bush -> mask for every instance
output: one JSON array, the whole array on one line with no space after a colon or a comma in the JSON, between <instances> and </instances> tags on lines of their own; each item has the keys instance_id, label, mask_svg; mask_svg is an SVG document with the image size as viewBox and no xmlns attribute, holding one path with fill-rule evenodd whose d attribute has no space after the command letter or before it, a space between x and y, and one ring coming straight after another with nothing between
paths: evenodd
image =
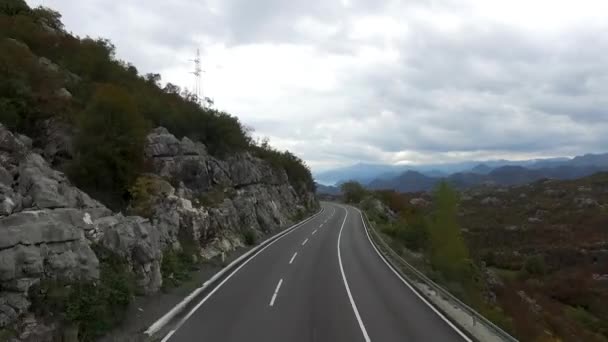
<instances>
[{"instance_id":1,"label":"bush","mask_svg":"<svg viewBox=\"0 0 608 342\"><path fill-rule=\"evenodd\" d=\"M152 216L154 203L157 198L168 195L174 190L170 183L158 176L148 174L144 174L137 178L133 186L129 189L130 199L129 213L149 218Z\"/></svg>"},{"instance_id":2,"label":"bush","mask_svg":"<svg viewBox=\"0 0 608 342\"><path fill-rule=\"evenodd\" d=\"M526 259L523 266L523 271L528 275L537 276L541 276L546 274L546 267L544 259L541 255L534 255L536 256L531 256Z\"/></svg>"},{"instance_id":3,"label":"bush","mask_svg":"<svg viewBox=\"0 0 608 342\"><path fill-rule=\"evenodd\" d=\"M99 86L93 99L83 114L79 124L79 132L75 142L76 157L69 170L76 184L94 194L108 205L116 209L124 206L128 197L128 191L143 166L143 145L148 126L137 111L134 101L126 89L108 84Z\"/></svg>"},{"instance_id":4,"label":"bush","mask_svg":"<svg viewBox=\"0 0 608 342\"><path fill-rule=\"evenodd\" d=\"M397 229L398 235L405 247L412 250L417 251L425 250L427 247L429 239L429 233L425 221L421 219L406 225L403 221L396 223L401 227Z\"/></svg>"},{"instance_id":5,"label":"bush","mask_svg":"<svg viewBox=\"0 0 608 342\"><path fill-rule=\"evenodd\" d=\"M608 337L608 322L601 320L590 313L582 307L566 307L565 312L566 316L573 320L577 321L581 325L590 330Z\"/></svg>"},{"instance_id":6,"label":"bush","mask_svg":"<svg viewBox=\"0 0 608 342\"><path fill-rule=\"evenodd\" d=\"M135 280L125 260L105 248L98 246L93 246L100 261L100 277L98 281L70 282L63 280L57 280L45 279L29 291L32 304L32 310L39 315L51 314L58 315L65 325L74 325L78 327L78 337L80 341L92 341L119 324L124 318L126 310L135 293Z\"/></svg>"},{"instance_id":7,"label":"bush","mask_svg":"<svg viewBox=\"0 0 608 342\"><path fill-rule=\"evenodd\" d=\"M220 206L224 201L227 197L223 189L215 187L217 188L210 189L209 191L203 192L197 198L199 203L202 207L206 207L215 208Z\"/></svg>"},{"instance_id":8,"label":"bush","mask_svg":"<svg viewBox=\"0 0 608 342\"><path fill-rule=\"evenodd\" d=\"M339 186L344 196L345 202L350 203L360 203L368 194L366 189L359 183L355 181L348 181Z\"/></svg>"},{"instance_id":9,"label":"bush","mask_svg":"<svg viewBox=\"0 0 608 342\"><path fill-rule=\"evenodd\" d=\"M248 229L243 232L243 238L246 245L251 246L256 244L257 240L257 236L256 232L252 229Z\"/></svg>"},{"instance_id":10,"label":"bush","mask_svg":"<svg viewBox=\"0 0 608 342\"><path fill-rule=\"evenodd\" d=\"M164 290L178 286L183 282L191 279L191 273L194 269L195 261L193 251L186 247L189 245L184 245L180 251L176 251L171 248L167 248L163 253L163 257L161 265L161 273L163 277L163 284L162 286Z\"/></svg>"}]
</instances>

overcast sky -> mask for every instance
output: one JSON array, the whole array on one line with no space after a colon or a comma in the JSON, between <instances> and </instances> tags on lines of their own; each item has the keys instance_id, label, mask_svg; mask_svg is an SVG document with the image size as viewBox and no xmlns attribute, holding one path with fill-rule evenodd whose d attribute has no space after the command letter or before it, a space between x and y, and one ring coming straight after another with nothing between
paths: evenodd
<instances>
[{"instance_id":1,"label":"overcast sky","mask_svg":"<svg viewBox=\"0 0 608 342\"><path fill-rule=\"evenodd\" d=\"M315 171L358 162L398 163L435 163L468 159L523 158L572 155L608 151L608 0L428 0L424 1L336 0L80 0L27 0L31 6L42 5L61 11L67 29L77 35L109 38L117 46L117 56L136 65L141 73L159 72L165 80L187 88L193 85L191 61L198 45L202 51L204 95L214 99L217 108L228 111L256 130L256 135L269 137L273 146L289 149L304 158Z\"/></svg>"}]
</instances>

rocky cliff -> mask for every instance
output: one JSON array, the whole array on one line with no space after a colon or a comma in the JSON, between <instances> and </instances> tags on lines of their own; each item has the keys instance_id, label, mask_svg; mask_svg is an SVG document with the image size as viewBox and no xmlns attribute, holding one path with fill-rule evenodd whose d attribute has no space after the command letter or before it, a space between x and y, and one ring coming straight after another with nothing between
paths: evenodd
<instances>
[{"instance_id":1,"label":"rocky cliff","mask_svg":"<svg viewBox=\"0 0 608 342\"><path fill-rule=\"evenodd\" d=\"M56 336L64 321L48 312L42 315L32 311L32 288L39 292L41 283L56 281L67 284L97 281L100 277L100 269L105 260L99 252L110 253L126 265L134 278L138 294L150 294L159 290L163 281L162 266L163 256L174 251L188 251L194 260L205 260L244 245L246 235L260 236L278 231L318 207L315 195L291 183L285 171L247 153L235 154L222 159L211 156L203 144L184 138L180 140L163 128L156 128L146 137L145 154L150 173L140 176L132 190L133 198L127 215L113 212L72 185L64 174L53 169L43 156L49 157L47 152L32 148L32 139L11 132L0 124L0 332L10 329L16 332L17 341L34 341L49 340Z\"/></svg>"}]
</instances>

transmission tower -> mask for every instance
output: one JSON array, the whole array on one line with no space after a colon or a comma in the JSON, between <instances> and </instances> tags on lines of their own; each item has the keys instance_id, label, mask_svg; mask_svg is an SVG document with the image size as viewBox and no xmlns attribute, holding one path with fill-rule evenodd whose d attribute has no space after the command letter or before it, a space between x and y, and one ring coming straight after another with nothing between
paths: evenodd
<instances>
[{"instance_id":1,"label":"transmission tower","mask_svg":"<svg viewBox=\"0 0 608 342\"><path fill-rule=\"evenodd\" d=\"M197 97L198 102L204 106L205 104L202 86L201 85L201 80L203 71L201 66L200 49L197 49L195 59L191 60L194 62L194 71L190 72L195 76L194 89L194 93Z\"/></svg>"}]
</instances>

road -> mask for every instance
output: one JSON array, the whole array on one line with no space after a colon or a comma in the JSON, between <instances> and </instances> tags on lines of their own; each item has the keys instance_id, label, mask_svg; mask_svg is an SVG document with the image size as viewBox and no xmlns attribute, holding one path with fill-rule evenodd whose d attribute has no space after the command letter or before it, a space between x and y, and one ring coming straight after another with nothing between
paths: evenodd
<instances>
[{"instance_id":1,"label":"road","mask_svg":"<svg viewBox=\"0 0 608 342\"><path fill-rule=\"evenodd\" d=\"M331 203L323 203L324 211L311 220L293 230L258 253L222 283L192 311L173 334L164 339L172 342L191 341L380 341L467 341L463 336L411 290L387 265L379 256L366 235L360 213L353 207Z\"/></svg>"}]
</instances>

